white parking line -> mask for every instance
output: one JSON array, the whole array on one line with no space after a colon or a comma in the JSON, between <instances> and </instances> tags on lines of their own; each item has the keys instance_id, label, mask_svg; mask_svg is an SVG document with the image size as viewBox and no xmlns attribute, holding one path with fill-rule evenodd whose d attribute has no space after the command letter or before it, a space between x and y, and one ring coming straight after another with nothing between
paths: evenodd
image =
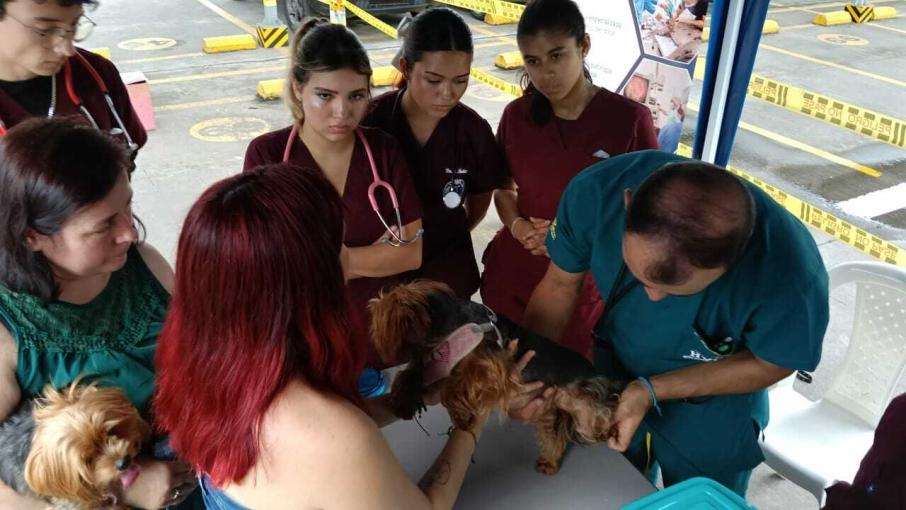
<instances>
[{"instance_id":1,"label":"white parking line","mask_svg":"<svg viewBox=\"0 0 906 510\"><path fill-rule=\"evenodd\" d=\"M896 210L906 208L906 183L901 183L894 186L884 189L872 192L838 203L837 206L846 213L863 218L874 218Z\"/></svg>"}]
</instances>

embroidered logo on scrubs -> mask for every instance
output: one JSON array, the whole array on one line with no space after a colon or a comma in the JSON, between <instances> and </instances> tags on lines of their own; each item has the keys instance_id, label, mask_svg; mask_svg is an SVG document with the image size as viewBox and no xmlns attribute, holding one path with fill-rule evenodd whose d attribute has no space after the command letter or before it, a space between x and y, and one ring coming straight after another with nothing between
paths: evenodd
<instances>
[{"instance_id":1,"label":"embroidered logo on scrubs","mask_svg":"<svg viewBox=\"0 0 906 510\"><path fill-rule=\"evenodd\" d=\"M556 240L557 234L556 230L557 224L557 219L555 218L551 224L549 228L550 235L552 240Z\"/></svg>"},{"instance_id":2,"label":"embroidered logo on scrubs","mask_svg":"<svg viewBox=\"0 0 906 510\"><path fill-rule=\"evenodd\" d=\"M683 359L706 362L716 361L716 358L710 358L706 357L696 350L690 350L688 354L682 356Z\"/></svg>"},{"instance_id":3,"label":"embroidered logo on scrubs","mask_svg":"<svg viewBox=\"0 0 906 510\"><path fill-rule=\"evenodd\" d=\"M600 149L595 152L591 155L600 159L608 159L610 156L610 154L602 149Z\"/></svg>"}]
</instances>

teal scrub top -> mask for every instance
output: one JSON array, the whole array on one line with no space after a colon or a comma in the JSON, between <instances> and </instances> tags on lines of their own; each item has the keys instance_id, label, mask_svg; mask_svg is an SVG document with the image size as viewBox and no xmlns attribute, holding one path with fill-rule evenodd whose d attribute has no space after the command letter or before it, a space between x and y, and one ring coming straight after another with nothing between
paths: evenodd
<instances>
[{"instance_id":1,"label":"teal scrub top","mask_svg":"<svg viewBox=\"0 0 906 510\"><path fill-rule=\"evenodd\" d=\"M692 365L711 362L744 349L769 362L793 370L814 370L819 362L823 339L828 321L828 276L815 242L806 228L760 189L746 182L756 205L756 225L744 254L722 277L697 294L689 296L670 296L658 302L651 301L640 284L634 287L609 310L595 334L610 340L616 357L630 377L651 376ZM625 224L624 189L636 190L642 181L664 165L689 159L659 151L643 151L610 158L586 169L571 181L560 200L557 216L550 229L546 243L552 261L561 269L574 274L590 270L605 300L622 267L622 240ZM763 390L752 393L661 402L663 417L650 412L644 422L665 442L696 469L706 474L751 469L764 459L757 444L757 433L768 424L767 392ZM627 270L619 287L635 279Z\"/></svg>"}]
</instances>

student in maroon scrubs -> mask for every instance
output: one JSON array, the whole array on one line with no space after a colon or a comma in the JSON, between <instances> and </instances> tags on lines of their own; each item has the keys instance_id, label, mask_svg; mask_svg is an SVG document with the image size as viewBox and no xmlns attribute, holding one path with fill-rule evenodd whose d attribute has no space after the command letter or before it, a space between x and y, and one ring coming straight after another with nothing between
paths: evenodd
<instances>
[{"instance_id":1,"label":"student in maroon scrubs","mask_svg":"<svg viewBox=\"0 0 906 510\"><path fill-rule=\"evenodd\" d=\"M502 158L488 122L460 101L468 85L473 53L471 32L463 19L449 8L434 8L422 12L414 18L404 39L400 67L405 80L400 89L386 93L375 99L373 110L366 122L394 135L401 144L424 209L424 251L422 267L406 276L441 281L449 285L460 297L468 299L478 290L480 278L470 232L483 218L489 206L493 190L503 184L504 174Z\"/></svg>"},{"instance_id":2,"label":"student in maroon scrubs","mask_svg":"<svg viewBox=\"0 0 906 510\"><path fill-rule=\"evenodd\" d=\"M95 0L0 0L0 31L3 35L3 42L0 46L0 137L13 126L31 117L78 116L105 132L112 133L130 147L133 159L135 151L146 143L146 133L132 107L125 87L114 65L106 59L88 51L75 48L73 42L82 40L89 34L95 23L84 15L84 5L96 5ZM108 105L102 88L108 89L113 106ZM85 112L79 108L78 101L84 106Z\"/></svg>"},{"instance_id":3,"label":"student in maroon scrubs","mask_svg":"<svg viewBox=\"0 0 906 510\"><path fill-rule=\"evenodd\" d=\"M480 278L470 232L483 218L490 203L492 192L503 183L504 175L502 159L489 124L474 111L460 102L468 84L473 52L471 33L467 25L459 15L447 8L433 8L425 11L415 17L404 40L400 65L405 80L401 88L376 98L373 111L366 122L392 134L400 141L410 167L416 188L424 208L425 238L423 263L421 269L407 274L407 278L426 278L446 282L461 298L469 298L478 290Z\"/></svg>"},{"instance_id":4,"label":"student in maroon scrubs","mask_svg":"<svg viewBox=\"0 0 906 510\"><path fill-rule=\"evenodd\" d=\"M365 50L353 32L340 25L332 25L322 20L309 20L294 36L287 100L295 120L294 125L262 135L252 141L247 150L244 170L286 160L297 165L320 169L342 196L345 216L344 248L341 252L357 335L368 336L367 302L381 290L399 282L401 273L419 268L422 257L421 222L421 205L412 182L404 154L391 136L378 130L358 127L369 107L371 66ZM376 214L370 203L369 188L375 180L368 153L370 147L378 176L395 190L399 206L399 222L386 190L381 188L373 190L381 215ZM369 366L380 367L379 360L372 349Z\"/></svg>"},{"instance_id":5,"label":"student in maroon scrubs","mask_svg":"<svg viewBox=\"0 0 906 510\"><path fill-rule=\"evenodd\" d=\"M583 62L591 43L577 4L570 0L536 0L527 6L518 24L517 40L529 80L525 95L506 106L496 136L505 156L510 177L508 184L495 192L494 199L503 227L485 251L481 295L484 303L515 321L521 321L527 303L534 288L546 272L549 262L544 242L561 195L571 178L593 163L627 152L659 147L650 113L644 106L593 84ZM590 357L592 328L601 311L601 298L590 277L585 280L583 298L560 342Z\"/></svg>"},{"instance_id":6,"label":"student in maroon scrubs","mask_svg":"<svg viewBox=\"0 0 906 510\"><path fill-rule=\"evenodd\" d=\"M901 394L890 402L876 428L873 444L863 459L852 483L840 481L825 489L826 495L826 505L822 510L894 510L906 508L906 433L906 394Z\"/></svg>"}]
</instances>

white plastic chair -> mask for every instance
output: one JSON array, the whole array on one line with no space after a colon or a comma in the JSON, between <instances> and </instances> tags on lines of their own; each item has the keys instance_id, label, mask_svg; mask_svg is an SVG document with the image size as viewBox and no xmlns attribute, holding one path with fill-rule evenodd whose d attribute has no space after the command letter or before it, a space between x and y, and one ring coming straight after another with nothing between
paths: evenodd
<instances>
[{"instance_id":1,"label":"white plastic chair","mask_svg":"<svg viewBox=\"0 0 906 510\"><path fill-rule=\"evenodd\" d=\"M792 377L769 391L770 405L770 419L761 444L766 464L780 475L812 493L822 506L824 502L824 489L839 480L852 481L866 452L872 444L874 429L892 398L906 366L906 270L887 264L872 262L854 262L837 265L829 272L831 292L843 285L855 283L855 310L849 342L841 369L834 375L824 395L816 403L803 396L804 383L800 379L791 384Z\"/></svg>"}]
</instances>

